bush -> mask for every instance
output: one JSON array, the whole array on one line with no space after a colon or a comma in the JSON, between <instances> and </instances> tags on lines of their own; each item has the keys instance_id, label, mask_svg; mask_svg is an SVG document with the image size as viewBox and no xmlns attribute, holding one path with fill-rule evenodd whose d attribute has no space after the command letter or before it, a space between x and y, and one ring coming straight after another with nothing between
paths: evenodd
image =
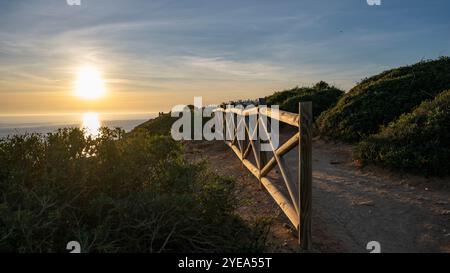
<instances>
[{"instance_id":1,"label":"bush","mask_svg":"<svg viewBox=\"0 0 450 273\"><path fill-rule=\"evenodd\" d=\"M265 98L268 105L279 105L280 109L289 112L298 113L299 109L299 102L308 101L313 101L313 113L314 117L317 117L324 111L335 105L338 100L344 93L343 91L329 85L322 81L311 87L303 87L301 88L297 87L293 89L274 93L274 94Z\"/></svg>"},{"instance_id":2,"label":"bush","mask_svg":"<svg viewBox=\"0 0 450 273\"><path fill-rule=\"evenodd\" d=\"M168 113L163 113L158 116L143 123L137 126L135 129L142 129L146 130L149 134L154 135L160 135L167 136L171 134L171 130L172 126L178 119L178 117L172 117L172 113L170 112ZM191 123L192 129L191 134L191 138L194 139L194 121L195 115L200 114L194 110L194 105L188 105L188 107L191 112ZM202 126L212 118L209 117L202 117ZM179 113L180 117L184 114L183 113ZM205 109L203 107L202 111Z\"/></svg>"},{"instance_id":3,"label":"bush","mask_svg":"<svg viewBox=\"0 0 450 273\"><path fill-rule=\"evenodd\" d=\"M234 215L233 181L210 172L204 163L190 164L183 159L181 145L166 136L152 136L141 129L127 135L119 129L111 130L104 128L98 139L86 138L80 129L63 129L45 136L34 134L15 136L0 140L0 191L2 195L0 201L0 252L66 252L66 243L73 240L80 242L84 252L212 252L255 251L260 250L261 245L250 227L246 226L241 219Z\"/></svg>"},{"instance_id":4,"label":"bush","mask_svg":"<svg viewBox=\"0 0 450 273\"><path fill-rule=\"evenodd\" d=\"M339 101L336 106L328 110L321 115L318 120L318 125L320 133L323 137L336 139L348 142L358 141L367 136L378 132L380 127L385 125L397 118L402 114L409 112L423 101L428 99L432 99L443 90L450 88L450 57L443 57L439 59L431 61L424 61L411 66L402 67L384 72L378 75L364 80L352 89L344 96Z\"/></svg>"},{"instance_id":5,"label":"bush","mask_svg":"<svg viewBox=\"0 0 450 273\"><path fill-rule=\"evenodd\" d=\"M163 114L158 116L158 117L151 119L137 126L136 128L146 129L147 131L153 135L169 135L171 130L172 124L178 119L170 116L172 115L169 113L166 114Z\"/></svg>"},{"instance_id":6,"label":"bush","mask_svg":"<svg viewBox=\"0 0 450 273\"><path fill-rule=\"evenodd\" d=\"M407 114L402 115L399 119L391 123L378 134L370 137L360 143L357 147L356 156L364 163L376 163L385 166L411 171L428 175L443 175L450 174L450 90L441 94L431 101L424 102L412 112Z\"/></svg>"}]
</instances>

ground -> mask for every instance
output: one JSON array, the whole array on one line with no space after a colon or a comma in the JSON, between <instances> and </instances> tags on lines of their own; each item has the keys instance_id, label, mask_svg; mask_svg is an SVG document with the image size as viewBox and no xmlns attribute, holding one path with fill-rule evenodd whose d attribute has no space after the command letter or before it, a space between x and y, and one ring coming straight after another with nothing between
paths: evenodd
<instances>
[{"instance_id":1,"label":"ground","mask_svg":"<svg viewBox=\"0 0 450 273\"><path fill-rule=\"evenodd\" d=\"M313 252L370 252L365 248L369 241L378 241L381 245L381 252L450 252L450 178L425 178L371 167L360 168L352 156L352 146L315 140L313 144L313 213L312 226ZM237 184L236 195L239 201L237 213L250 222L256 219L270 219L271 225L266 252L298 252L296 234L289 222L268 193L259 185L258 181L242 164L229 147L219 140L214 142L198 142L186 144L189 158L197 160L206 159L218 173L235 177ZM297 151L293 150L285 156L293 175L296 173L297 159ZM278 170L270 174L273 179L279 179Z\"/></svg>"}]
</instances>

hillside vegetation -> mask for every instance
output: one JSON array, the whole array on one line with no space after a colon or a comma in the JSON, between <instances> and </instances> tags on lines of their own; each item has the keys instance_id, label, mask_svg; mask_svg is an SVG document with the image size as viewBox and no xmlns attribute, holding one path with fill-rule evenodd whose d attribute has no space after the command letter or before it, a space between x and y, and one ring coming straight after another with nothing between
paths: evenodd
<instances>
[{"instance_id":1,"label":"hillside vegetation","mask_svg":"<svg viewBox=\"0 0 450 273\"><path fill-rule=\"evenodd\" d=\"M402 67L390 70L364 80L353 88L337 102L335 106L325 112L319 117L318 122L320 133L323 137L350 142L359 141L365 137L378 132L381 126L386 125L401 115L410 111L421 103L422 101L432 99L441 92L450 88L450 57L443 57L437 60L425 61L409 66Z\"/></svg>"},{"instance_id":2,"label":"hillside vegetation","mask_svg":"<svg viewBox=\"0 0 450 273\"><path fill-rule=\"evenodd\" d=\"M299 102L306 101L313 101L313 113L314 117L317 117L324 111L335 105L338 100L344 93L344 91L340 90L335 87L331 86L325 82L321 81L312 87L298 87L288 90L277 92L265 98L268 105L279 105L280 109L289 112L298 113L299 109Z\"/></svg>"},{"instance_id":3,"label":"hillside vegetation","mask_svg":"<svg viewBox=\"0 0 450 273\"><path fill-rule=\"evenodd\" d=\"M147 130L150 134L155 135L169 135L173 124L177 119L178 118L171 117L170 113L166 114L162 114L157 117L149 120L141 124L136 127L138 129L143 129Z\"/></svg>"},{"instance_id":4,"label":"hillside vegetation","mask_svg":"<svg viewBox=\"0 0 450 273\"><path fill-rule=\"evenodd\" d=\"M181 145L166 136L154 136L140 129L128 134L118 129L112 130L104 128L99 139L86 138L83 131L76 129L63 129L45 136L35 134L14 136L0 140L0 252L67 252L66 245L69 241L79 241L83 252L232 252L260 250L261 242L255 232L234 214L235 202L233 192L234 182L228 178L219 176L209 170L204 163L194 164L184 160Z\"/></svg>"},{"instance_id":5,"label":"hillside vegetation","mask_svg":"<svg viewBox=\"0 0 450 273\"><path fill-rule=\"evenodd\" d=\"M356 156L364 163L374 163L382 165L430 175L443 175L450 174L450 89L440 94L433 100L423 102L420 106L410 113L405 114L384 128L377 134L369 137L360 143L357 148Z\"/></svg>"}]
</instances>

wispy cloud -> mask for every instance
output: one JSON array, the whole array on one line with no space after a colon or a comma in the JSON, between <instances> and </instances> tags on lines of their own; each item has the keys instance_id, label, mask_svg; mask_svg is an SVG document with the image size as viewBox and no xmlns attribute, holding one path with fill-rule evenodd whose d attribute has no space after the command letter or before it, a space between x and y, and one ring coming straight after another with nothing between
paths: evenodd
<instances>
[{"instance_id":1,"label":"wispy cloud","mask_svg":"<svg viewBox=\"0 0 450 273\"><path fill-rule=\"evenodd\" d=\"M255 97L285 88L326 80L348 90L360 79L390 67L414 62L420 59L436 57L450 47L450 20L447 13L450 3L443 1L426 3L416 0L406 5L387 1L379 8L371 8L362 1L305 1L291 0L281 1L159 1L83 0L82 7L70 7L60 0L8 1L0 0L0 109L7 109L1 95L14 92L67 92L71 87L77 66L88 63L101 67L109 88L118 93L172 96L190 101L193 94L202 95L208 99L234 99L232 96ZM31 100L26 107L33 107Z\"/></svg>"},{"instance_id":2,"label":"wispy cloud","mask_svg":"<svg viewBox=\"0 0 450 273\"><path fill-rule=\"evenodd\" d=\"M226 78L230 76L237 77L242 80L248 80L252 79L256 80L273 79L281 79L283 68L280 66L266 62L243 62L232 60L228 60L222 57L201 57L185 56L180 58L184 64L194 69L199 69L205 73L211 73Z\"/></svg>"}]
</instances>

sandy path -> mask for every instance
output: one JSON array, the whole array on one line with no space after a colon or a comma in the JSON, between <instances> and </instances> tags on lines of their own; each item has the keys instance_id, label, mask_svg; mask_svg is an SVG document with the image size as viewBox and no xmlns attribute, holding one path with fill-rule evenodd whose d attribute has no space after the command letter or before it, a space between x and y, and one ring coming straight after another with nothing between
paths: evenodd
<instances>
[{"instance_id":1,"label":"sandy path","mask_svg":"<svg viewBox=\"0 0 450 273\"><path fill-rule=\"evenodd\" d=\"M450 191L439 186L449 185L450 181L443 179L428 179L388 172L376 168L360 170L352 160L351 146L330 144L315 140L313 150L313 237L314 251L323 252L368 252L365 245L370 241L380 241L382 252L450 252ZM196 158L206 159L217 172L235 177L238 185L236 193L240 201L238 212L241 216L250 221L255 219L272 218L272 225L267 252L292 252L297 251L295 235L283 214L267 193L258 185L258 181L245 169L232 151L221 142L201 142L189 146L190 153ZM295 178L297 162L297 151L292 151L285 156ZM276 170L271 173L272 178L280 180Z\"/></svg>"},{"instance_id":2,"label":"sandy path","mask_svg":"<svg viewBox=\"0 0 450 273\"><path fill-rule=\"evenodd\" d=\"M366 252L365 245L370 241L380 241L383 252L450 252L450 192L434 186L450 182L436 179L432 180L412 176L395 174L378 169L366 170L360 170L351 159L351 147L342 145L337 146L320 142L316 142L314 146L313 164L313 201L315 215L325 223L332 235L340 240L348 251L357 252Z\"/></svg>"}]
</instances>

